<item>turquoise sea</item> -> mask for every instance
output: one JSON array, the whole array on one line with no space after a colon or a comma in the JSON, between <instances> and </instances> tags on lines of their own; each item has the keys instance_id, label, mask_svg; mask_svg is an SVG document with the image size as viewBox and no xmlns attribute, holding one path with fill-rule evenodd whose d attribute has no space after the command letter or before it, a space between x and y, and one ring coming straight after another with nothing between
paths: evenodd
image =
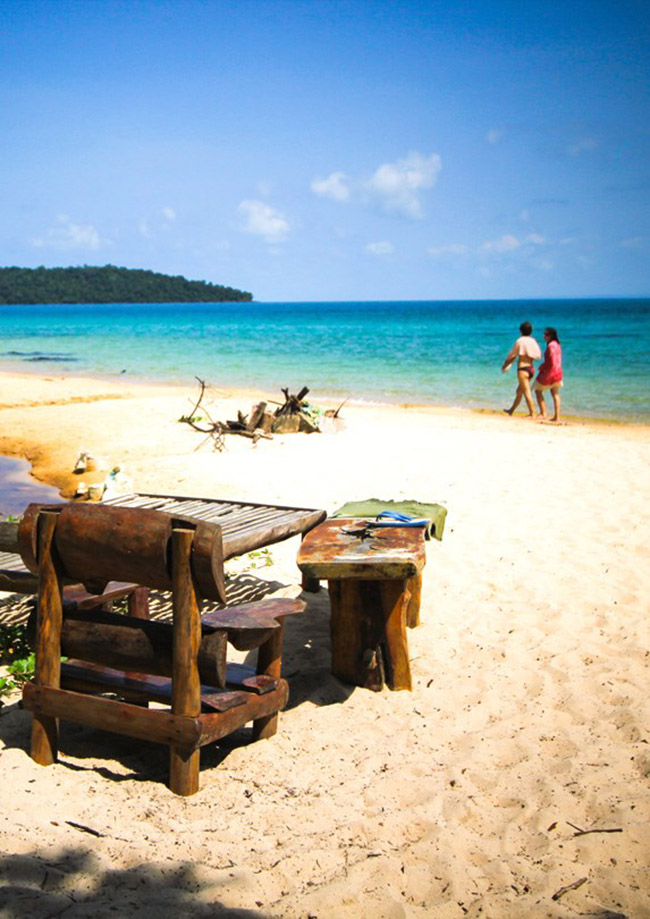
<instances>
[{"instance_id":1,"label":"turquoise sea","mask_svg":"<svg viewBox=\"0 0 650 919\"><path fill-rule=\"evenodd\" d=\"M218 388L238 386L279 392L286 385L294 393L307 384L313 397L336 400L405 402L498 410L510 403L516 383L514 371L502 376L499 366L517 336L520 322L529 320L543 349L543 327L556 326L562 344L564 364L563 408L567 414L625 421L650 421L649 383L650 299L552 300L199 304L135 304L36 306L0 306L0 368L43 373L109 375L132 379L182 382L193 392L197 375Z\"/></svg>"}]
</instances>

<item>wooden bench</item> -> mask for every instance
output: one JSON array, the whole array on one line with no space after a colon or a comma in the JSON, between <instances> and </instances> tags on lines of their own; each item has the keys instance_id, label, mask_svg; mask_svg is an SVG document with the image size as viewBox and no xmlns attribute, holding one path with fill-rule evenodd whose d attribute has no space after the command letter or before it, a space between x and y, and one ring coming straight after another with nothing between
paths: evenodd
<instances>
[{"instance_id":1,"label":"wooden bench","mask_svg":"<svg viewBox=\"0 0 650 919\"><path fill-rule=\"evenodd\" d=\"M151 493L131 493L102 502L106 506L115 506L147 510L154 510L191 521L218 524L221 533L223 558L226 560L298 535L302 536L327 517L325 510L220 499L167 495ZM1 523L0 528L0 590L26 594L37 594L35 547L27 548L27 567L18 551L18 523ZM146 589L136 591L136 583L106 586L112 596L100 596L77 585L65 585L64 595L67 601L83 604L83 608L94 606L101 607L119 596L128 596L129 613L141 617L147 615ZM318 590L318 583L303 579L304 590ZM33 504L26 511L30 516L36 514L45 505Z\"/></svg>"},{"instance_id":2,"label":"wooden bench","mask_svg":"<svg viewBox=\"0 0 650 919\"><path fill-rule=\"evenodd\" d=\"M303 535L327 517L326 510L247 502L225 499L188 497L148 493L132 493L114 498L102 503L108 506L115 506L155 510L171 515L219 525L222 536L224 560L270 545L297 535Z\"/></svg>"},{"instance_id":3,"label":"wooden bench","mask_svg":"<svg viewBox=\"0 0 650 919\"><path fill-rule=\"evenodd\" d=\"M65 609L79 609L108 608L115 600L126 598L129 615L140 618L148 617L148 589L133 583L110 581L100 594L90 592L79 583L63 585L63 601ZM38 575L27 570L20 556L16 553L0 552L0 591L13 594L19 594L36 596L38 592Z\"/></svg>"},{"instance_id":4,"label":"wooden bench","mask_svg":"<svg viewBox=\"0 0 650 919\"><path fill-rule=\"evenodd\" d=\"M331 612L332 673L343 681L377 691L386 683L391 690L412 689L406 628L418 625L421 590L421 572L426 561L423 529L400 527L367 528L364 521L352 518L328 519L306 535L298 554L298 567L308 577L328 580Z\"/></svg>"},{"instance_id":5,"label":"wooden bench","mask_svg":"<svg viewBox=\"0 0 650 919\"><path fill-rule=\"evenodd\" d=\"M288 700L288 685L281 675L283 619L304 609L302 600L265 600L200 616L201 598L220 600L223 586L220 527L209 523L191 524L156 511L100 505L68 505L23 516L17 537L26 563L36 560L38 575L38 604L35 616L35 679L24 686L23 703L33 714L31 757L44 766L56 761L58 749L58 719L70 720L135 738L166 744L170 750L170 790L186 796L198 792L200 748L253 721L253 740L269 737L276 733L278 713ZM66 578L99 589L111 576L128 582L136 578L145 587L172 589L173 625L93 610L65 607L63 582ZM226 645L229 641L240 650L258 649L255 669L226 664ZM168 702L168 709L150 709L137 702ZM61 654L69 658L62 667Z\"/></svg>"}]
</instances>

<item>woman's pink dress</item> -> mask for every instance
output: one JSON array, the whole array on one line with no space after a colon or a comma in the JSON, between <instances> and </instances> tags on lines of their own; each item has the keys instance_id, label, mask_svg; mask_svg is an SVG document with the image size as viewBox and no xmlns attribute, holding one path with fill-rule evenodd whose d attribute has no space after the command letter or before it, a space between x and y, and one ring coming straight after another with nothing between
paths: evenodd
<instances>
[{"instance_id":1,"label":"woman's pink dress","mask_svg":"<svg viewBox=\"0 0 650 919\"><path fill-rule=\"evenodd\" d=\"M549 386L556 385L562 382L563 377L562 368L562 355L560 343L556 341L549 342L545 351L544 360L540 367L536 381L539 385Z\"/></svg>"}]
</instances>

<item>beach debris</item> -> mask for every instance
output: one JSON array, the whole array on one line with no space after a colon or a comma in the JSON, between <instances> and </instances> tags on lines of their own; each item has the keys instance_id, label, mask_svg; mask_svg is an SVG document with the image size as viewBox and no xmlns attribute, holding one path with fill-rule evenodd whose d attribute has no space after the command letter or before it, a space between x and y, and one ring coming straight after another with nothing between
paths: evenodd
<instances>
[{"instance_id":1,"label":"beach debris","mask_svg":"<svg viewBox=\"0 0 650 919\"><path fill-rule=\"evenodd\" d=\"M81 450L77 459L73 470L74 474L80 475L86 472L92 472L106 469L108 465L107 460L103 458L96 457L86 450Z\"/></svg>"},{"instance_id":2,"label":"beach debris","mask_svg":"<svg viewBox=\"0 0 650 919\"><path fill-rule=\"evenodd\" d=\"M135 491L132 479L126 474L124 468L119 465L115 465L109 472L104 482L104 486L103 499L107 500L122 495Z\"/></svg>"},{"instance_id":3,"label":"beach debris","mask_svg":"<svg viewBox=\"0 0 650 919\"><path fill-rule=\"evenodd\" d=\"M309 388L304 386L297 395L290 394L287 387L281 390L285 398L285 402L276 409L271 428L272 433L314 433L319 431L321 410L305 401L305 397L309 392Z\"/></svg>"},{"instance_id":4,"label":"beach debris","mask_svg":"<svg viewBox=\"0 0 650 919\"><path fill-rule=\"evenodd\" d=\"M607 834L616 833L622 833L623 829L619 827L611 828L596 828L584 829L577 826L569 821L566 823L575 830L574 837L597 833Z\"/></svg>"},{"instance_id":5,"label":"beach debris","mask_svg":"<svg viewBox=\"0 0 650 919\"><path fill-rule=\"evenodd\" d=\"M78 831L83 832L95 837L101 838L107 835L88 826L83 824L68 820L64 822L71 827L78 830Z\"/></svg>"},{"instance_id":6,"label":"beach debris","mask_svg":"<svg viewBox=\"0 0 650 919\"><path fill-rule=\"evenodd\" d=\"M574 882L562 887L552 895L551 900L557 901L568 892L578 889L589 880L588 877L582 877Z\"/></svg>"},{"instance_id":7,"label":"beach debris","mask_svg":"<svg viewBox=\"0 0 650 919\"><path fill-rule=\"evenodd\" d=\"M83 474L87 469L88 454L84 451L80 452L75 464L73 472L76 474Z\"/></svg>"},{"instance_id":8,"label":"beach debris","mask_svg":"<svg viewBox=\"0 0 650 919\"><path fill-rule=\"evenodd\" d=\"M337 418L344 402L335 410L324 411L320 408L307 402L304 397L309 393L309 388L305 386L296 394L290 394L288 387L281 390L284 396L284 402L270 403L277 406L274 411L269 409L269 403L262 401L252 406L249 414L238 411L236 420L214 421L207 410L204 401L207 387L205 381L197 377L200 389L198 398L189 414L181 416L180 422L189 424L194 430L207 435L207 439L211 439L215 450L222 451L225 446L225 435L232 434L247 437L255 443L261 438L272 439L272 434L305 433L315 433L321 431L321 423L324 418Z\"/></svg>"},{"instance_id":9,"label":"beach debris","mask_svg":"<svg viewBox=\"0 0 650 919\"><path fill-rule=\"evenodd\" d=\"M124 468L116 464L109 472L103 482L98 482L88 485L84 482L79 482L73 498L95 501L113 498L121 495L128 494L134 490L133 480L125 472Z\"/></svg>"}]
</instances>

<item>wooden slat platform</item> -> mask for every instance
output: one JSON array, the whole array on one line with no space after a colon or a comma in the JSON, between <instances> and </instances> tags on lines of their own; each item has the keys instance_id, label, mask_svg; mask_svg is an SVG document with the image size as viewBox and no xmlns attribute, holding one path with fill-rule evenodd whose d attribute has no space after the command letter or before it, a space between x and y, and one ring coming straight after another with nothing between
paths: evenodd
<instances>
[{"instance_id":1,"label":"wooden slat platform","mask_svg":"<svg viewBox=\"0 0 650 919\"><path fill-rule=\"evenodd\" d=\"M140 493L133 493L108 500L103 503L126 507L134 507L158 510L176 516L193 518L219 524L222 531L224 558L231 558L307 532L326 518L326 512L322 510L296 507L259 504L239 501Z\"/></svg>"},{"instance_id":2,"label":"wooden slat platform","mask_svg":"<svg viewBox=\"0 0 650 919\"><path fill-rule=\"evenodd\" d=\"M307 532L325 519L327 515L324 510L287 506L267 505L248 502L144 493L132 493L102 502L109 505L157 510L179 517L186 517L216 523L221 527L225 560L229 559ZM37 588L36 576L28 572L18 554L0 551L0 590L24 593L35 593Z\"/></svg>"}]
</instances>

